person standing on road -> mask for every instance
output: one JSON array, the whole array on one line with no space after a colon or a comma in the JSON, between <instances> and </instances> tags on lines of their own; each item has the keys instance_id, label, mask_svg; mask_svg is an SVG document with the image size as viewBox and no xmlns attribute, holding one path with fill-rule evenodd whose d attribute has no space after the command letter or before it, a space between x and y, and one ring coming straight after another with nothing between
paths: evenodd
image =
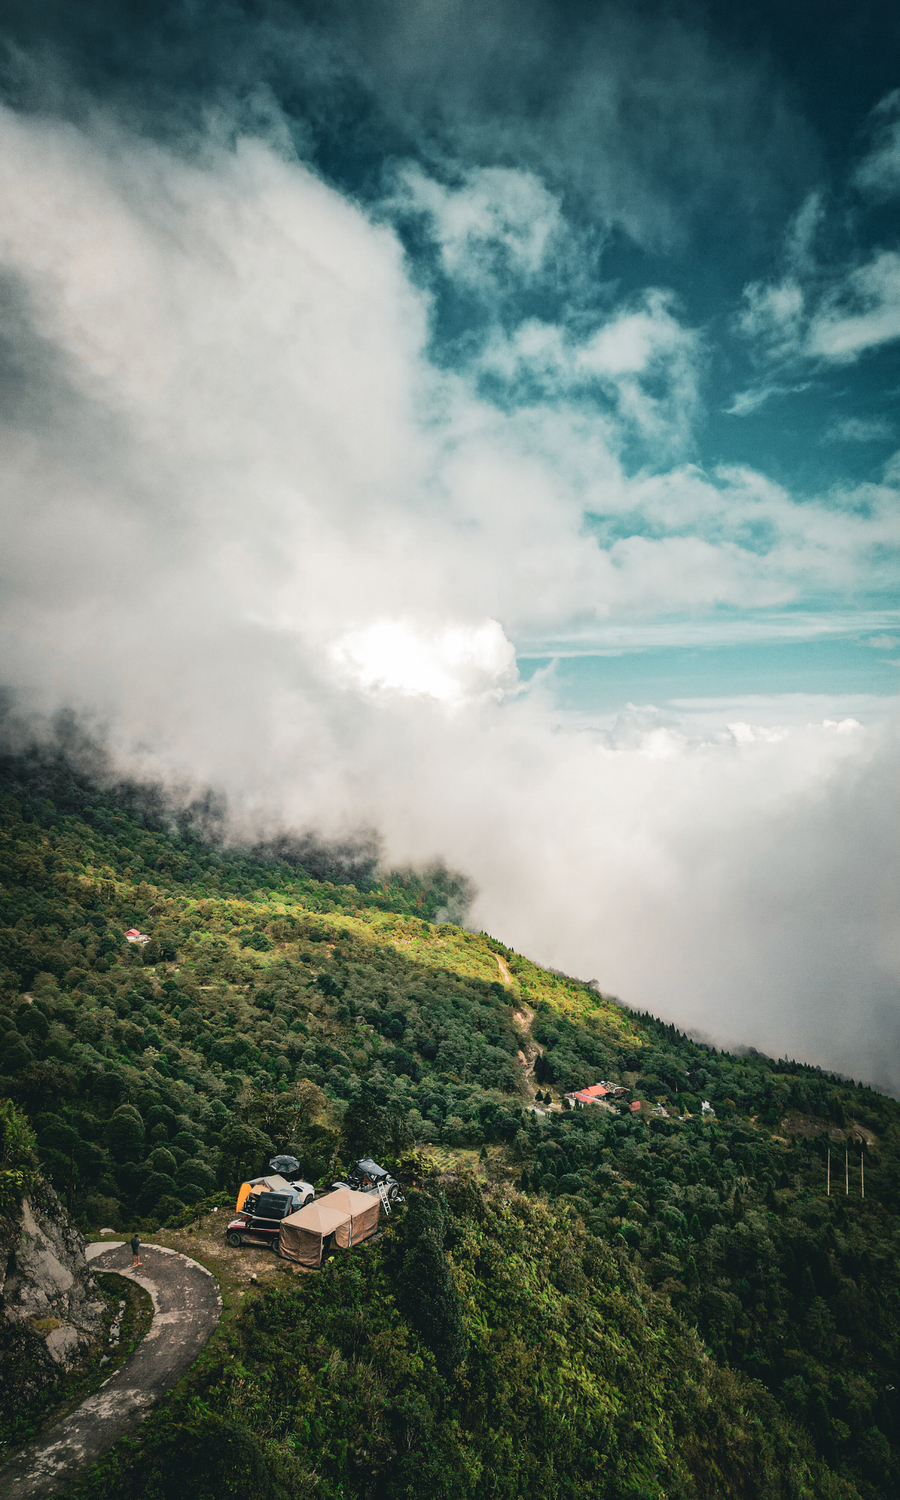
<instances>
[{"instance_id":1,"label":"person standing on road","mask_svg":"<svg viewBox=\"0 0 900 1500\"><path fill-rule=\"evenodd\" d=\"M130 1242L133 1255L133 1259L132 1264L133 1268L142 1266L142 1262L140 1258L140 1240L138 1234L135 1232Z\"/></svg>"}]
</instances>

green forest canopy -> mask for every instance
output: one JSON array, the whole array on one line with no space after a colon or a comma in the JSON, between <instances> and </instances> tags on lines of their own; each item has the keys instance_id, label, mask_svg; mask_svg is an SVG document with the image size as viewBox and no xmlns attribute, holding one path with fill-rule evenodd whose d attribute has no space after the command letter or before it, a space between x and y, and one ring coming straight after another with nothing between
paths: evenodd
<instances>
[{"instance_id":1,"label":"green forest canopy","mask_svg":"<svg viewBox=\"0 0 900 1500\"><path fill-rule=\"evenodd\" d=\"M41 1167L82 1225L153 1226L229 1194L275 1150L292 1150L319 1184L364 1149L398 1164L411 1147L492 1149L497 1185L490 1192L456 1172L361 1258L266 1295L246 1311L234 1362L208 1378L203 1423L184 1410L167 1496L210 1442L260 1485L319 1494L412 1494L425 1461L440 1467L444 1494L568 1494L893 1496L900 1490L898 1385L899 1111L893 1099L790 1061L719 1052L442 918L465 905L465 883L443 870L379 878L371 859L302 847L230 852L197 817L180 819L146 791L97 785L60 757L35 755L3 761L0 839L0 1092L31 1120ZM635 1117L592 1108L534 1113L521 1059L523 1020L532 1015L540 1099L609 1078L643 1104ZM423 1278L443 1290L430 1313L415 1300ZM241 1367L254 1396L235 1406L233 1372ZM824 1196L827 1151L840 1169L832 1198ZM292 1329L313 1329L300 1364ZM852 1197L843 1196L844 1150L852 1163ZM127 1482L139 1488L151 1471L138 1466ZM143 946L124 939L132 926L150 938Z\"/></svg>"}]
</instances>

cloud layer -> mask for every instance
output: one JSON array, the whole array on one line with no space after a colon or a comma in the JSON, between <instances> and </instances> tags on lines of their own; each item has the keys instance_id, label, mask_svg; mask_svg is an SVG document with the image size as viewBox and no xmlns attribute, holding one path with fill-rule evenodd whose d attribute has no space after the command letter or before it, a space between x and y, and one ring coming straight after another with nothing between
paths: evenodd
<instances>
[{"instance_id":1,"label":"cloud layer","mask_svg":"<svg viewBox=\"0 0 900 1500\"><path fill-rule=\"evenodd\" d=\"M522 949L691 1026L900 1084L895 1015L900 939L896 900L894 730L836 719L822 703L730 708L625 711L616 725L586 725L561 713L552 668L520 682L514 647L524 639L598 639L609 628L704 630L722 614L799 610L892 582L900 539L896 489L887 484L802 501L748 467L708 473L686 459L704 369L704 341L663 288L618 300L579 329L532 314L511 325L487 319L483 338L450 369L432 359L432 294L413 273L390 215L416 212L448 274L481 296L499 274L528 283L567 243L561 200L534 173L486 168L449 186L416 167L398 175L376 220L269 139L195 140L180 150L149 144L100 115L82 128L5 111L0 116L1 255L8 403L3 438L3 677L35 715L69 704L108 726L123 763L228 792L237 829L314 826L329 835L377 825L393 861L443 856L468 871L481 890L474 917ZM661 455L656 465L629 469L625 455L636 431Z\"/></svg>"},{"instance_id":2,"label":"cloud layer","mask_svg":"<svg viewBox=\"0 0 900 1500\"><path fill-rule=\"evenodd\" d=\"M744 289L744 304L738 320L739 329L750 342L761 365L795 365L814 362L822 367L851 365L865 355L900 339L900 257L894 249L870 240L859 231L867 209L900 198L900 91L895 90L881 100L871 115L871 145L842 185L843 217L854 229L852 251L839 260L830 245L835 237L827 220L837 218L835 203L828 212L819 189L810 193L792 220L785 237L782 256L783 273L779 280L750 282ZM851 208L845 203L848 189L858 195Z\"/></svg>"}]
</instances>

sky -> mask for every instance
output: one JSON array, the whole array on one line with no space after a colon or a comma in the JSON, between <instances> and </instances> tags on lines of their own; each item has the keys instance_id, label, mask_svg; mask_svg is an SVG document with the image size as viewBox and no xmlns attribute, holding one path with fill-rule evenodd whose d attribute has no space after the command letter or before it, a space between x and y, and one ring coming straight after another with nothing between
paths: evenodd
<instances>
[{"instance_id":1,"label":"sky","mask_svg":"<svg viewBox=\"0 0 900 1500\"><path fill-rule=\"evenodd\" d=\"M900 1091L900 878L897 763L900 674L900 13L886 4L550 4L540 0L381 0L381 4L30 4L7 4L0 36L0 677L19 720L39 729L66 708L107 741L123 770L166 780L176 797L209 785L227 796L234 839L297 828L329 838L376 829L388 864L442 860L469 875L478 892L469 920L530 955L712 1040L805 1059Z\"/></svg>"}]
</instances>

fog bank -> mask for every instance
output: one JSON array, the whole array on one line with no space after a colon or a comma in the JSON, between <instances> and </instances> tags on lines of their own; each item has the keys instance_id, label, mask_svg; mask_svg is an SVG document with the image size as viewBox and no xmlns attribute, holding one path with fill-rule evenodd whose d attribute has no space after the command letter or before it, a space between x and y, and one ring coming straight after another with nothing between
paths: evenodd
<instances>
[{"instance_id":1,"label":"fog bank","mask_svg":"<svg viewBox=\"0 0 900 1500\"><path fill-rule=\"evenodd\" d=\"M515 643L594 627L788 605L803 587L844 588L868 562L876 571L897 537L896 490L882 485L861 509L800 500L753 471L707 474L679 458L679 435L692 418L701 345L664 297L617 310L590 341L494 340L486 359L539 359L556 384L529 404L488 400L478 372L442 369L430 356L430 292L412 276L399 237L267 139L195 140L182 153L137 139L107 117L82 127L0 113L0 175L6 224L0 247L4 340L2 678L35 725L65 705L107 733L116 764L131 773L224 793L237 837L312 829L330 839L375 826L394 865L441 857L477 884L472 920L524 952L688 1027L900 1087L897 721L892 705L817 700L627 707L603 720L564 711L552 666L522 683ZM516 202L508 183L491 180L490 233L524 234ZM669 466L629 473L622 454L633 430L654 433ZM588 412L578 392L587 370L612 391L605 415ZM586 514L606 517L609 536L585 526Z\"/></svg>"}]
</instances>

